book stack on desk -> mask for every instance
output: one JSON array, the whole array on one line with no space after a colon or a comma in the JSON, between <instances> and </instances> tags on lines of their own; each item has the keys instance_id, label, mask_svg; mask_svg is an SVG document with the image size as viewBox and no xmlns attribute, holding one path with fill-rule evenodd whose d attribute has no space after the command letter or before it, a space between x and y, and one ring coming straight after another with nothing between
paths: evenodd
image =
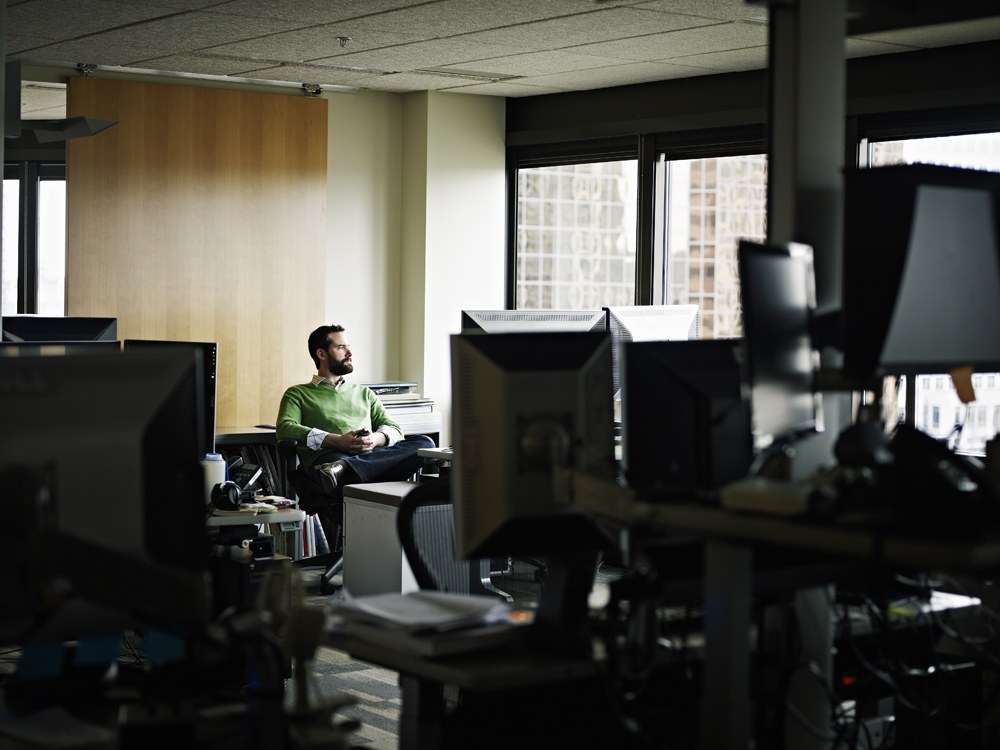
<instances>
[{"instance_id":1,"label":"book stack on desk","mask_svg":"<svg viewBox=\"0 0 1000 750\"><path fill-rule=\"evenodd\" d=\"M509 644L517 640L523 628L512 614L510 605L494 597L466 595L432 591L417 591L403 594L391 593L359 597L331 605L332 634L345 636L396 651L418 656L438 657L484 650Z\"/></svg>"}]
</instances>

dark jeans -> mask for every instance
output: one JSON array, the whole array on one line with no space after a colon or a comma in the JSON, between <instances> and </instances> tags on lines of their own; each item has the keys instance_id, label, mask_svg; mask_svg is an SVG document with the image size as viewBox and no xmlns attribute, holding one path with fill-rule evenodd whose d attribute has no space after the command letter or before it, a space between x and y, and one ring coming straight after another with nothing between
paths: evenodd
<instances>
[{"instance_id":1,"label":"dark jeans","mask_svg":"<svg viewBox=\"0 0 1000 750\"><path fill-rule=\"evenodd\" d=\"M347 464L356 476L348 479L346 483L361 483L405 480L417 472L425 460L417 455L418 449L434 447L434 443L428 436L417 435L408 437L392 446L377 449L367 453L355 455L342 453L335 451L325 451L319 454L312 463L313 467L339 460Z\"/></svg>"}]
</instances>

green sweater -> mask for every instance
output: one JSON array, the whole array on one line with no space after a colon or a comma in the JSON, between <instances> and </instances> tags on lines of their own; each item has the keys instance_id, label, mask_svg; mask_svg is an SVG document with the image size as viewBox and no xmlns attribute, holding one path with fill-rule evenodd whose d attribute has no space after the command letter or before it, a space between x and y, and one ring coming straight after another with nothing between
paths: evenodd
<instances>
[{"instance_id":1,"label":"green sweater","mask_svg":"<svg viewBox=\"0 0 1000 750\"><path fill-rule=\"evenodd\" d=\"M372 390L363 385L344 382L337 389L325 384L306 383L289 387L282 397L276 422L277 439L295 439L299 444L299 455L305 465L310 467L319 452L306 447L306 439L312 428L335 434L342 434L363 428L374 432L385 426L395 429L398 435L402 435L402 430L386 413L381 402Z\"/></svg>"}]
</instances>

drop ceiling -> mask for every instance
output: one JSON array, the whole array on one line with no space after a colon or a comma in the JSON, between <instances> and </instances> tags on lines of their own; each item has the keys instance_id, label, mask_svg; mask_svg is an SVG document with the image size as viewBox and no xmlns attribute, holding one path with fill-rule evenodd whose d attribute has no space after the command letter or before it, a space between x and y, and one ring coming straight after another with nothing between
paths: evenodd
<instances>
[{"instance_id":1,"label":"drop ceiling","mask_svg":"<svg viewBox=\"0 0 1000 750\"><path fill-rule=\"evenodd\" d=\"M370 90L401 92L433 90L486 96L523 97L765 68L767 60L767 7L740 0L221 0L6 0L5 44L8 58L20 59L27 76L33 70L61 71L74 76L81 66L93 66L93 76L105 71L161 74L288 86L324 92ZM891 53L1000 39L1000 9L996 2L967 1L957 13L929 0L868 0L853 20L844 45L846 58ZM52 73L22 84L22 115L26 120L64 116L64 83Z\"/></svg>"}]
</instances>

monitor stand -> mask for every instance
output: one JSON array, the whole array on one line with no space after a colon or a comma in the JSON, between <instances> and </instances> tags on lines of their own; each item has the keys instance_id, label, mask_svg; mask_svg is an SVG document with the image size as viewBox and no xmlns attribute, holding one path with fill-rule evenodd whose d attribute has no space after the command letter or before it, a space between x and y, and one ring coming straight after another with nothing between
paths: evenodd
<instances>
[{"instance_id":1,"label":"monitor stand","mask_svg":"<svg viewBox=\"0 0 1000 750\"><path fill-rule=\"evenodd\" d=\"M549 558L546 577L535 618L528 635L528 647L534 651L568 657L589 657L592 652L588 601L600 557L598 552L576 552L556 555Z\"/></svg>"}]
</instances>

